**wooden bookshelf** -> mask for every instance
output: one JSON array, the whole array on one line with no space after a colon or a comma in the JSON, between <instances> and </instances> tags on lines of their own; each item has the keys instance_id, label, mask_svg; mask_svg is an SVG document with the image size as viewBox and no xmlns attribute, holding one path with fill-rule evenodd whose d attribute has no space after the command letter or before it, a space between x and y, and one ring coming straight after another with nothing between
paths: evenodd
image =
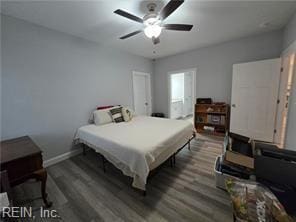
<instances>
[{"instance_id":1,"label":"wooden bookshelf","mask_svg":"<svg viewBox=\"0 0 296 222\"><path fill-rule=\"evenodd\" d=\"M211 104L196 104L195 107L194 119L195 127L198 133L208 134L213 135L220 136L224 136L229 127L229 104L213 103Z\"/></svg>"}]
</instances>

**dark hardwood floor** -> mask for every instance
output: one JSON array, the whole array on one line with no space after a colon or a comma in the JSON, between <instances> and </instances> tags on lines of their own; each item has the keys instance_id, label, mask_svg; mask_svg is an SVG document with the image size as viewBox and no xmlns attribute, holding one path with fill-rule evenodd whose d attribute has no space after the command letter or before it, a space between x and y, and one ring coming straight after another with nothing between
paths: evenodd
<instances>
[{"instance_id":1,"label":"dark hardwood floor","mask_svg":"<svg viewBox=\"0 0 296 222\"><path fill-rule=\"evenodd\" d=\"M226 192L215 187L215 183L213 171L215 157L221 153L221 142L216 141L192 140L191 152L186 148L176 156L176 166L172 169L169 163L165 163L148 181L146 197L142 196L140 192L131 187L131 179L125 176L108 162L106 166L107 172L103 173L101 160L95 152L91 150L88 151L86 156L80 155L74 157L47 168L49 174L47 187L49 198L53 203L52 209L57 210L61 221L132 221L136 222L145 221L157 222L158 221L232 221L230 200ZM13 193L17 201L17 205L28 206L33 206L36 217L34 221L57 221L57 219L45 219L39 217L38 209L42 204L40 197L38 182L31 181L15 188Z\"/></svg>"}]
</instances>

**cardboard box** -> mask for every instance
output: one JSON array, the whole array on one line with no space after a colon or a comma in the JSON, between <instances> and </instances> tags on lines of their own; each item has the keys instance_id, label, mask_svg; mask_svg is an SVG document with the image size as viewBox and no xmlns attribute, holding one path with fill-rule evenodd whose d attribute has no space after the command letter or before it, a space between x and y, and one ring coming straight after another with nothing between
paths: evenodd
<instances>
[{"instance_id":1,"label":"cardboard box","mask_svg":"<svg viewBox=\"0 0 296 222\"><path fill-rule=\"evenodd\" d=\"M243 155L239 153L227 150L225 156L226 161L227 161L246 167L252 169L254 169L254 158Z\"/></svg>"}]
</instances>

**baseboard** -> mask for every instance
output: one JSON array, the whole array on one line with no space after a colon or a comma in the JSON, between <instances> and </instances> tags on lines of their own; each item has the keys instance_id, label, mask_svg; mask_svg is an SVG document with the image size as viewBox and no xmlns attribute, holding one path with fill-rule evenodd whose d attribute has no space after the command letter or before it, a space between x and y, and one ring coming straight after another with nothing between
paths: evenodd
<instances>
[{"instance_id":1,"label":"baseboard","mask_svg":"<svg viewBox=\"0 0 296 222\"><path fill-rule=\"evenodd\" d=\"M44 161L43 163L43 167L48 167L62 161L79 154L83 152L82 151L81 149L77 149L70 151L60 155Z\"/></svg>"}]
</instances>

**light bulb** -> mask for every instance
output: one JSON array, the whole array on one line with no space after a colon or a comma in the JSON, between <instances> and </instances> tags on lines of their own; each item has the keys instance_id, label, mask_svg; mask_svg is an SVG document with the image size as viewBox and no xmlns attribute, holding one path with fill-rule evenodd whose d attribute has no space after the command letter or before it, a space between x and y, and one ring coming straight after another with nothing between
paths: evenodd
<instances>
[{"instance_id":1,"label":"light bulb","mask_svg":"<svg viewBox=\"0 0 296 222\"><path fill-rule=\"evenodd\" d=\"M149 38L155 37L156 39L161 33L162 28L158 25L148 25L144 30L145 35Z\"/></svg>"}]
</instances>

